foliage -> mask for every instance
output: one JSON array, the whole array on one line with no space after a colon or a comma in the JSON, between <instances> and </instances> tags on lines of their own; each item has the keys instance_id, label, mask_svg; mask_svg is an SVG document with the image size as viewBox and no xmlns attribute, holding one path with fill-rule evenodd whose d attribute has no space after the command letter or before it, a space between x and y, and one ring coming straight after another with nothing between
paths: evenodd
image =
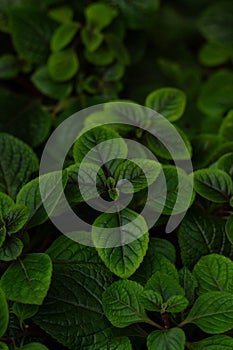
<instances>
[{"instance_id":1,"label":"foliage","mask_svg":"<svg viewBox=\"0 0 233 350\"><path fill-rule=\"evenodd\" d=\"M229 1L107 0L76 1L52 0L0 0L0 294L0 350L44 350L48 349L97 350L164 350L233 349L233 344L233 117L233 3ZM88 116L82 126L82 131L67 155L61 173L55 169L39 175L39 165L46 142L54 129L74 113L87 107L107 102L104 108ZM147 118L136 103L150 108L164 116L177 132L186 147L194 168L193 173L187 174L181 166L188 160L178 150L174 156L162 142L144 129L153 127L153 117ZM85 246L61 234L49 219L63 214L61 204L63 191L73 211L92 226L90 246ZM175 213L178 218L187 211L179 226L169 235L164 232L178 197L179 181L188 192L193 174L194 189L188 206L183 195L179 200ZM162 211L159 220L150 228L142 214L150 190L155 194L148 202L152 217ZM91 205L98 198L105 199L103 212L93 209ZM114 101L131 101L126 112L110 102ZM134 141L136 156L128 159L131 151L129 140ZM127 204L124 208L118 208L118 198L123 198ZM118 112L121 116L121 123L110 123ZM161 186L163 176L166 182L166 197ZM168 132L172 148L176 149L176 143ZM129 123L139 120L141 124L136 128ZM73 232L83 236L88 232ZM61 140L61 149L67 140Z\"/></svg>"}]
</instances>

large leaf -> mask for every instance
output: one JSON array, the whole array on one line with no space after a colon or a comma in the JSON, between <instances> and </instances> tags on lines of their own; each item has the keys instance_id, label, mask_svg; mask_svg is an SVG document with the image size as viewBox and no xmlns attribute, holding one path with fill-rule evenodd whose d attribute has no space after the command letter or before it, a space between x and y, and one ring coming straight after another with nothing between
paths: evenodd
<instances>
[{"instance_id":1,"label":"large leaf","mask_svg":"<svg viewBox=\"0 0 233 350\"><path fill-rule=\"evenodd\" d=\"M140 296L143 290L143 287L137 283L133 281L127 280L122 280L112 284L103 294L103 306L105 314L110 321L113 325L119 328L123 328L129 325L139 322L147 322L148 318L143 307L140 303Z\"/></svg>"},{"instance_id":2,"label":"large leaf","mask_svg":"<svg viewBox=\"0 0 233 350\"><path fill-rule=\"evenodd\" d=\"M9 194L13 198L15 198L17 193L24 184L28 181L31 174L38 169L38 161L36 156L30 148L25 144L21 141L7 134L1 133L0 136L0 191Z\"/></svg>"},{"instance_id":3,"label":"large leaf","mask_svg":"<svg viewBox=\"0 0 233 350\"><path fill-rule=\"evenodd\" d=\"M185 266L192 268L202 256L213 253L217 253L228 256L231 258L233 257L232 252L232 248L230 242L227 240L225 232L225 221L215 217L209 217L198 212L193 211L187 214L182 223L179 230L179 243L181 250L181 254L182 260Z\"/></svg>"},{"instance_id":4,"label":"large leaf","mask_svg":"<svg viewBox=\"0 0 233 350\"><path fill-rule=\"evenodd\" d=\"M69 248L65 248L66 253L63 260L54 262L53 278L50 289L46 298L34 319L37 324L53 337L66 346L71 349L79 349L83 347L88 350L98 350L102 347L106 347L110 338L114 333L112 327L105 317L102 308L102 295L105 289L111 284L112 280L111 273L103 266L93 263L73 261L71 264L65 257Z\"/></svg>"},{"instance_id":5,"label":"large leaf","mask_svg":"<svg viewBox=\"0 0 233 350\"><path fill-rule=\"evenodd\" d=\"M0 289L0 307L1 311L0 324L0 337L2 337L6 331L8 326L9 319L9 315L8 306L5 295L1 288Z\"/></svg>"},{"instance_id":6,"label":"large leaf","mask_svg":"<svg viewBox=\"0 0 233 350\"><path fill-rule=\"evenodd\" d=\"M233 340L231 337L223 335L217 335L215 336L209 337L198 342L188 344L188 349L193 350L231 350L233 346Z\"/></svg>"},{"instance_id":7,"label":"large leaf","mask_svg":"<svg viewBox=\"0 0 233 350\"><path fill-rule=\"evenodd\" d=\"M175 88L161 88L149 94L146 100L146 106L151 108L166 118L170 121L173 122L177 120L181 117L184 112L185 107L186 103L186 99L185 95L182 91Z\"/></svg>"},{"instance_id":8,"label":"large leaf","mask_svg":"<svg viewBox=\"0 0 233 350\"><path fill-rule=\"evenodd\" d=\"M50 128L51 122L51 118L49 114L43 108L38 101L34 100L30 97L21 96L5 90L2 90L0 97L0 126L2 131L10 133L28 143L33 147L37 146L43 142L48 135Z\"/></svg>"},{"instance_id":9,"label":"large leaf","mask_svg":"<svg viewBox=\"0 0 233 350\"><path fill-rule=\"evenodd\" d=\"M142 216L133 211L125 208L124 210L118 213L105 213L100 215L95 221L92 228L92 236L99 255L108 268L117 275L122 278L126 278L133 274L139 266L143 259L147 250L149 238L147 226L145 221ZM102 228L106 228L104 233ZM111 229L114 230L111 235Z\"/></svg>"},{"instance_id":10,"label":"large leaf","mask_svg":"<svg viewBox=\"0 0 233 350\"><path fill-rule=\"evenodd\" d=\"M117 10L107 5L100 3L94 3L85 8L85 14L88 26L92 28L96 28L100 30L101 30L108 26L117 15Z\"/></svg>"},{"instance_id":11,"label":"large leaf","mask_svg":"<svg viewBox=\"0 0 233 350\"><path fill-rule=\"evenodd\" d=\"M198 292L200 295L206 293L206 292L217 291L233 292L233 262L229 258L216 254L210 254L212 255L203 256L198 262L195 266L193 272L197 280L198 284Z\"/></svg>"},{"instance_id":12,"label":"large leaf","mask_svg":"<svg viewBox=\"0 0 233 350\"><path fill-rule=\"evenodd\" d=\"M52 265L51 260L47 254L41 253L33 253L27 255L21 259L11 265L5 272L2 276L1 281L1 286L7 296L8 299L11 300L27 304L32 304L41 305L46 295L49 288L51 279L52 271Z\"/></svg>"},{"instance_id":13,"label":"large leaf","mask_svg":"<svg viewBox=\"0 0 233 350\"><path fill-rule=\"evenodd\" d=\"M9 347L5 344L7 343L4 343L0 341L0 350L9 350Z\"/></svg>"},{"instance_id":14,"label":"large leaf","mask_svg":"<svg viewBox=\"0 0 233 350\"><path fill-rule=\"evenodd\" d=\"M24 185L20 191L17 196L17 203L27 206L29 210L29 217L27 227L32 227L41 224L47 220L49 215L53 215L57 205L60 197L64 189L60 189L60 178L62 175L62 183L64 188L67 180L67 174L65 171L61 176L60 172L53 172L41 176L40 178L37 178ZM45 210L43 204L47 205L46 206L47 212ZM41 190L42 192L42 197L41 194Z\"/></svg>"},{"instance_id":15,"label":"large leaf","mask_svg":"<svg viewBox=\"0 0 233 350\"><path fill-rule=\"evenodd\" d=\"M155 331L151 333L148 337L147 342L148 350L165 350L163 349L170 350L184 350L185 348L185 334L183 330L177 328L173 328L166 331Z\"/></svg>"},{"instance_id":16,"label":"large leaf","mask_svg":"<svg viewBox=\"0 0 233 350\"><path fill-rule=\"evenodd\" d=\"M202 295L198 298L189 313L186 320L182 322L182 324L191 323L195 324L205 332L211 334L217 334L221 333L226 332L233 328L233 297L231 293L225 292L210 292Z\"/></svg>"},{"instance_id":17,"label":"large leaf","mask_svg":"<svg viewBox=\"0 0 233 350\"><path fill-rule=\"evenodd\" d=\"M233 188L232 181L229 175L223 171L218 169L202 169L194 172L194 187L195 191L203 197L213 202L219 203L223 203L228 201L231 194L232 194Z\"/></svg>"},{"instance_id":18,"label":"large leaf","mask_svg":"<svg viewBox=\"0 0 233 350\"><path fill-rule=\"evenodd\" d=\"M49 53L51 35L56 27L57 26L55 22L46 16L46 13L41 12L35 9L21 7L12 9L10 13L10 25L12 33L14 45L19 55L24 58L32 62L38 63L40 64L45 62Z\"/></svg>"}]
</instances>

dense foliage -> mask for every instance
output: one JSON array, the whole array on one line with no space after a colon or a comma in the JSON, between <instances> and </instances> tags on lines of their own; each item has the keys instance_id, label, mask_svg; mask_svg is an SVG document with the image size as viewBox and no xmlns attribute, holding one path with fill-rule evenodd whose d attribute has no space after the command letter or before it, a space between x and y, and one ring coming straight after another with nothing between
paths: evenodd
<instances>
[{"instance_id":1,"label":"dense foliage","mask_svg":"<svg viewBox=\"0 0 233 350\"><path fill-rule=\"evenodd\" d=\"M0 288L0 350L44 350L49 349L116 350L185 350L224 350L233 348L233 135L233 1L189 0L135 0L69 1L59 0L0 0ZM39 186L39 163L46 142L54 129L74 113L90 106L117 100L128 100L152 108L164 116L172 124L183 139L193 163L194 188L189 207L181 201L176 215L188 210L180 225L171 234L164 231L177 198L180 178L184 187L190 186L191 176L175 165L173 156L159 140L141 128L128 127L124 124L98 126L105 114L115 114L114 104L106 104L107 109L88 117L82 128L93 126L91 130L82 133L66 157L62 179L65 194L75 213L91 224L93 247L82 245L62 235L49 219L43 204ZM130 232L118 231L119 239L129 234L137 238L121 246L107 247L99 245L99 230L116 228L119 221L125 225L134 220L138 223ZM52 215L61 215L61 209L55 207L62 193L58 189L58 172L48 172L41 177ZM120 195L132 195L132 200L126 208L116 213L98 213L86 204L86 200L95 200L97 195L114 205ZM151 188L156 192L151 204L152 215L162 208L162 215L149 231L146 222L140 214ZM100 142L115 140L120 144L117 155L114 147L97 149L95 162L88 152ZM142 145L136 159L127 160L128 146L124 139L131 139ZM162 173L166 177L167 193L164 204L157 186ZM103 167L99 161L107 154L119 159L106 162ZM160 162L150 160L143 149L150 150ZM85 155L89 163L80 168ZM129 112L121 111L122 116L126 121ZM77 181L78 173L82 180L81 189ZM137 112L132 117L138 119Z\"/></svg>"}]
</instances>

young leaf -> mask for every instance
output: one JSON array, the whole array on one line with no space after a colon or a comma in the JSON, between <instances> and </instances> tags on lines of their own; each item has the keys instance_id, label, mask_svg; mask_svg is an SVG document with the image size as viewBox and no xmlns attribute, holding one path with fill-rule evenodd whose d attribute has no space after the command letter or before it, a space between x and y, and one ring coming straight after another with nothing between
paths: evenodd
<instances>
[{"instance_id":1,"label":"young leaf","mask_svg":"<svg viewBox=\"0 0 233 350\"><path fill-rule=\"evenodd\" d=\"M23 227L26 222L28 218L29 212L28 208L22 205L14 205L9 211L5 216L4 214L4 220L7 232L9 235L17 232Z\"/></svg>"},{"instance_id":2,"label":"young leaf","mask_svg":"<svg viewBox=\"0 0 233 350\"><path fill-rule=\"evenodd\" d=\"M140 299L140 302L146 310L160 312L162 307L163 301L163 299L161 295L153 290L144 290L140 296L139 301Z\"/></svg>"},{"instance_id":3,"label":"young leaf","mask_svg":"<svg viewBox=\"0 0 233 350\"><path fill-rule=\"evenodd\" d=\"M233 127L233 110L231 110L223 120L223 121L220 128L219 133L226 141L232 141Z\"/></svg>"},{"instance_id":4,"label":"young leaf","mask_svg":"<svg viewBox=\"0 0 233 350\"><path fill-rule=\"evenodd\" d=\"M0 135L0 152L1 156L0 163L0 191L8 194L13 198L15 198L18 192L23 185L28 181L31 174L38 169L38 161L36 156L29 146L28 146L21 141L8 134L2 133Z\"/></svg>"},{"instance_id":5,"label":"young leaf","mask_svg":"<svg viewBox=\"0 0 233 350\"><path fill-rule=\"evenodd\" d=\"M23 242L18 238L13 236L11 237L7 237L4 242L1 248L0 249L0 260L8 262L16 259L20 256L23 250L24 246Z\"/></svg>"},{"instance_id":6,"label":"young leaf","mask_svg":"<svg viewBox=\"0 0 233 350\"><path fill-rule=\"evenodd\" d=\"M41 224L47 220L48 216L53 215L60 197L62 193L62 189L58 188L58 184L60 183L60 177L62 176L62 183L64 188L67 180L67 173L63 172L61 176L60 172L53 172L41 176L40 178L37 178L24 185L20 191L17 196L17 204L19 204L27 206L29 210L29 217L27 225L28 228ZM43 205L46 201L46 209L49 210L49 214L45 210ZM44 191L42 193L42 198L40 191Z\"/></svg>"},{"instance_id":7,"label":"young leaf","mask_svg":"<svg viewBox=\"0 0 233 350\"><path fill-rule=\"evenodd\" d=\"M152 276L148 281L145 286L145 290L152 290L158 293L162 296L163 300L163 302L167 302L168 301L170 297L178 295L184 296L184 291L182 287L179 284L177 280L167 274L159 272L155 272Z\"/></svg>"},{"instance_id":8,"label":"young leaf","mask_svg":"<svg viewBox=\"0 0 233 350\"><path fill-rule=\"evenodd\" d=\"M72 41L76 34L80 26L79 23L71 22L67 23L65 23L60 25L53 34L52 38L51 39L51 48L53 52L59 51L63 49Z\"/></svg>"},{"instance_id":9,"label":"young leaf","mask_svg":"<svg viewBox=\"0 0 233 350\"><path fill-rule=\"evenodd\" d=\"M72 91L72 83L68 82L62 83L54 82L49 75L47 67L43 66L39 68L38 68L31 77L31 80L37 89L45 95L55 99L61 99L66 97L70 95Z\"/></svg>"},{"instance_id":10,"label":"young leaf","mask_svg":"<svg viewBox=\"0 0 233 350\"><path fill-rule=\"evenodd\" d=\"M126 278L132 275L140 265L147 251L149 238L147 226L145 221L142 216L129 209L125 209L118 213L105 213L100 215L93 224L92 229L92 237L99 255L107 267L118 276L122 278ZM109 228L110 231L114 227L115 229L109 238L110 232L104 234L102 228ZM125 225L129 225L129 227L124 228ZM129 243L126 241L130 239ZM110 247L108 247L110 242Z\"/></svg>"},{"instance_id":11,"label":"young leaf","mask_svg":"<svg viewBox=\"0 0 233 350\"><path fill-rule=\"evenodd\" d=\"M88 51L93 52L99 48L102 43L104 39L104 35L98 30L93 31L91 27L89 28L84 27L81 32L81 34L82 40Z\"/></svg>"},{"instance_id":12,"label":"young leaf","mask_svg":"<svg viewBox=\"0 0 233 350\"><path fill-rule=\"evenodd\" d=\"M217 161L217 165L218 169L225 171L225 172L233 178L233 153L228 153L224 155Z\"/></svg>"},{"instance_id":13,"label":"young leaf","mask_svg":"<svg viewBox=\"0 0 233 350\"><path fill-rule=\"evenodd\" d=\"M193 273L197 280L198 284L198 293L199 295L203 294L207 292L216 291L233 292L233 262L228 258L221 255L215 254L210 254L212 255L203 256L194 267Z\"/></svg>"},{"instance_id":14,"label":"young leaf","mask_svg":"<svg viewBox=\"0 0 233 350\"><path fill-rule=\"evenodd\" d=\"M10 197L4 193L0 192L0 211L3 217L7 215L10 210L15 206L15 204L11 197Z\"/></svg>"},{"instance_id":15,"label":"young leaf","mask_svg":"<svg viewBox=\"0 0 233 350\"><path fill-rule=\"evenodd\" d=\"M33 321L53 337L68 348L79 349L83 347L88 350L98 350L102 347L106 348L110 337L114 336L114 329L104 315L102 307L102 295L104 291L112 282L112 274L103 266L95 263L81 262L71 262L64 256L64 260L54 262L53 275L52 283L47 296L43 304L39 309L39 312L34 316Z\"/></svg>"},{"instance_id":16,"label":"young leaf","mask_svg":"<svg viewBox=\"0 0 233 350\"><path fill-rule=\"evenodd\" d=\"M20 349L22 350L50 350L47 347L40 343L34 342L35 343L30 343L25 345Z\"/></svg>"},{"instance_id":17,"label":"young leaf","mask_svg":"<svg viewBox=\"0 0 233 350\"><path fill-rule=\"evenodd\" d=\"M95 4L91 4L86 8L85 13L87 21L88 26L96 28L95 27L100 30L101 30L108 26L113 20L117 15L117 10L109 6L102 3L93 3Z\"/></svg>"},{"instance_id":18,"label":"young leaf","mask_svg":"<svg viewBox=\"0 0 233 350\"><path fill-rule=\"evenodd\" d=\"M224 171L216 169L202 169L194 172L194 187L195 191L203 197L213 202L219 203L223 203L228 201L233 189L232 188L232 181L229 175L227 175Z\"/></svg>"},{"instance_id":19,"label":"young leaf","mask_svg":"<svg viewBox=\"0 0 233 350\"><path fill-rule=\"evenodd\" d=\"M2 289L0 287L0 308L1 312L0 323L0 337L2 337L5 333L7 329L9 320L9 315L8 306L5 295Z\"/></svg>"},{"instance_id":20,"label":"young leaf","mask_svg":"<svg viewBox=\"0 0 233 350\"><path fill-rule=\"evenodd\" d=\"M188 349L193 350L231 350L233 346L233 340L231 337L223 335L218 335L210 337L209 337L200 341L192 343L188 343Z\"/></svg>"},{"instance_id":21,"label":"young leaf","mask_svg":"<svg viewBox=\"0 0 233 350\"><path fill-rule=\"evenodd\" d=\"M121 185L121 180L125 179L129 181L133 186L133 193L137 192L151 185L156 179L158 177L161 170L161 165L153 160L139 159L134 159L130 160L127 160L120 164L116 169L114 173L114 177L117 183L118 182L117 186L120 192L127 193L132 193L132 186L128 186L124 181Z\"/></svg>"},{"instance_id":22,"label":"young leaf","mask_svg":"<svg viewBox=\"0 0 233 350\"><path fill-rule=\"evenodd\" d=\"M232 259L232 248L230 242L226 239L225 228L225 221L215 217L209 217L198 212L192 211L187 214L182 223L180 227L178 235L179 243L181 250L181 254L182 260L185 266L192 268L202 256L213 253L217 253L228 256Z\"/></svg>"},{"instance_id":23,"label":"young leaf","mask_svg":"<svg viewBox=\"0 0 233 350\"><path fill-rule=\"evenodd\" d=\"M179 280L180 284L184 290L185 292L185 296L191 304L193 303L195 296L195 290L197 286L197 282L195 278L191 272L185 267L183 267L179 272Z\"/></svg>"},{"instance_id":24,"label":"young leaf","mask_svg":"<svg viewBox=\"0 0 233 350\"><path fill-rule=\"evenodd\" d=\"M116 338L110 338L108 343L107 345L107 349L110 350L133 350L131 343L129 339L130 338L124 337L118 337ZM105 347L102 347L98 350L106 350L106 345Z\"/></svg>"},{"instance_id":25,"label":"young leaf","mask_svg":"<svg viewBox=\"0 0 233 350\"><path fill-rule=\"evenodd\" d=\"M228 239L232 245L233 243L233 215L231 215L228 219L225 226L226 236L227 234Z\"/></svg>"},{"instance_id":26,"label":"young leaf","mask_svg":"<svg viewBox=\"0 0 233 350\"><path fill-rule=\"evenodd\" d=\"M143 291L143 287L137 283L133 281L127 280L121 280L114 283L109 287L106 290L103 294L103 306L104 312L107 317L111 323L115 326L119 328L123 328L135 323L140 322L147 322L148 318L143 307L140 303L140 296Z\"/></svg>"},{"instance_id":27,"label":"young leaf","mask_svg":"<svg viewBox=\"0 0 233 350\"><path fill-rule=\"evenodd\" d=\"M175 328L171 328L171 329L164 331L155 331L149 334L148 338L147 339L147 344L148 350L183 350L185 349L185 334L182 329Z\"/></svg>"},{"instance_id":28,"label":"young leaf","mask_svg":"<svg viewBox=\"0 0 233 350\"><path fill-rule=\"evenodd\" d=\"M7 296L9 300L15 301L27 304L32 304L41 305L47 293L50 284L52 272L52 264L50 259L48 255L43 253L33 253L25 256L21 259L14 263L6 270L2 276L1 281L1 286ZM15 283L11 284L14 279Z\"/></svg>"},{"instance_id":29,"label":"young leaf","mask_svg":"<svg viewBox=\"0 0 233 350\"><path fill-rule=\"evenodd\" d=\"M56 82L65 82L70 79L74 77L77 72L79 68L79 62L77 54L72 50L70 49L66 49L66 50L55 52L50 55L47 66L50 77Z\"/></svg>"},{"instance_id":30,"label":"young leaf","mask_svg":"<svg viewBox=\"0 0 233 350\"><path fill-rule=\"evenodd\" d=\"M27 60L31 62L40 64L45 62L49 53L49 47L52 33L57 26L55 22L46 16L46 13L38 11L38 9L32 9L28 7L19 7L17 8L13 8L10 12L10 27L12 32L13 40L14 45L19 55Z\"/></svg>"},{"instance_id":31,"label":"young leaf","mask_svg":"<svg viewBox=\"0 0 233 350\"><path fill-rule=\"evenodd\" d=\"M6 234L6 230L5 223L3 219L1 212L0 215L0 249L2 245L5 240Z\"/></svg>"},{"instance_id":32,"label":"young leaf","mask_svg":"<svg viewBox=\"0 0 233 350\"><path fill-rule=\"evenodd\" d=\"M233 325L233 297L231 293L225 292L210 292L202 295L198 298L189 313L186 320L182 322L183 325L187 323L193 323L197 325L203 331L210 334L215 334L227 332L228 330L232 329Z\"/></svg>"},{"instance_id":33,"label":"young leaf","mask_svg":"<svg viewBox=\"0 0 233 350\"><path fill-rule=\"evenodd\" d=\"M181 117L184 112L185 107L186 103L186 98L184 93L180 89L173 88L167 87L169 88L161 88L149 94L146 99L145 105L153 109L160 114L166 118L171 122L177 121Z\"/></svg>"},{"instance_id":34,"label":"young leaf","mask_svg":"<svg viewBox=\"0 0 233 350\"><path fill-rule=\"evenodd\" d=\"M12 310L16 316L17 316L20 321L21 322L32 317L38 312L39 308L39 306L37 305L24 304L16 302L13 305Z\"/></svg>"},{"instance_id":35,"label":"young leaf","mask_svg":"<svg viewBox=\"0 0 233 350\"><path fill-rule=\"evenodd\" d=\"M200 51L199 52L199 59L202 64L208 67L213 67L224 64L225 63L230 59L230 50L221 44L213 43L214 42L209 42L205 44L204 44Z\"/></svg>"},{"instance_id":36,"label":"young leaf","mask_svg":"<svg viewBox=\"0 0 233 350\"><path fill-rule=\"evenodd\" d=\"M188 305L189 303L189 302L184 296L180 295L173 295L175 296L171 296L166 302L166 312L174 313L178 313L184 311Z\"/></svg>"},{"instance_id":37,"label":"young leaf","mask_svg":"<svg viewBox=\"0 0 233 350\"><path fill-rule=\"evenodd\" d=\"M13 78L18 75L19 67L17 58L13 55L9 54L5 54L5 55L0 56L0 79L8 79Z\"/></svg>"}]
</instances>

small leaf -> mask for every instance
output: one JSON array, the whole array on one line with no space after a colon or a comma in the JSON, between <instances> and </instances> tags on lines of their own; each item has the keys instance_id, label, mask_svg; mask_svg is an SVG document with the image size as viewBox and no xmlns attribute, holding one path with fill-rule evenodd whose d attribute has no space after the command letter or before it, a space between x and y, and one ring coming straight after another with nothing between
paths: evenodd
<instances>
[{"instance_id":1,"label":"small leaf","mask_svg":"<svg viewBox=\"0 0 233 350\"><path fill-rule=\"evenodd\" d=\"M16 259L21 255L24 246L22 241L19 238L15 237L7 237L2 246L0 249L0 260L8 262Z\"/></svg>"},{"instance_id":2,"label":"small leaf","mask_svg":"<svg viewBox=\"0 0 233 350\"><path fill-rule=\"evenodd\" d=\"M214 334L223 333L229 331L233 326L233 298L232 294L225 292L210 292L202 295L198 298L189 313L186 320L181 323L185 324L188 323L193 323L197 325L203 331L210 334Z\"/></svg>"},{"instance_id":3,"label":"small leaf","mask_svg":"<svg viewBox=\"0 0 233 350\"><path fill-rule=\"evenodd\" d=\"M195 296L195 290L197 286L197 282L195 278L191 272L185 267L183 267L179 272L179 280L180 284L184 290L185 292L185 296L191 304L193 303Z\"/></svg>"},{"instance_id":4,"label":"small leaf","mask_svg":"<svg viewBox=\"0 0 233 350\"><path fill-rule=\"evenodd\" d=\"M207 42L201 49L199 52L199 59L201 63L205 66L209 67L213 67L221 65L225 63L230 59L230 54L231 56L230 50L228 49L224 46L223 45L211 42Z\"/></svg>"},{"instance_id":5,"label":"small leaf","mask_svg":"<svg viewBox=\"0 0 233 350\"><path fill-rule=\"evenodd\" d=\"M64 188L67 180L67 173L63 171L62 175L58 172L53 172L41 176L31 181L22 187L20 191L17 196L17 204L23 205L29 208L29 217L27 225L28 228L41 224L47 220L49 216L53 215L63 190L59 185L60 183L60 179L62 176L62 184ZM45 212L44 205L46 205L46 208L49 213Z\"/></svg>"},{"instance_id":6,"label":"small leaf","mask_svg":"<svg viewBox=\"0 0 233 350\"><path fill-rule=\"evenodd\" d=\"M202 169L194 172L194 187L195 191L203 197L213 202L219 203L223 203L228 201L230 196L232 193L232 181L229 175L221 170L215 169Z\"/></svg>"},{"instance_id":7,"label":"small leaf","mask_svg":"<svg viewBox=\"0 0 233 350\"><path fill-rule=\"evenodd\" d=\"M221 124L219 132L220 136L221 136L227 141L232 141L233 127L233 110L231 110L226 116L223 120L222 124Z\"/></svg>"},{"instance_id":8,"label":"small leaf","mask_svg":"<svg viewBox=\"0 0 233 350\"><path fill-rule=\"evenodd\" d=\"M143 290L143 287L137 283L129 280L122 280L112 284L103 294L103 306L104 312L107 317L111 323L115 326L119 328L123 328L135 323L142 322L147 322L147 316L144 309L140 303L140 296Z\"/></svg>"},{"instance_id":9,"label":"small leaf","mask_svg":"<svg viewBox=\"0 0 233 350\"><path fill-rule=\"evenodd\" d=\"M28 218L29 211L28 208L22 205L14 205L4 217L5 224L6 226L7 232L9 235L17 232L23 227L26 222Z\"/></svg>"},{"instance_id":10,"label":"small leaf","mask_svg":"<svg viewBox=\"0 0 233 350\"><path fill-rule=\"evenodd\" d=\"M177 313L181 312L185 310L189 303L189 302L184 296L180 295L173 295L175 296L171 296L166 302L167 305L166 310L166 311L172 313Z\"/></svg>"},{"instance_id":11,"label":"small leaf","mask_svg":"<svg viewBox=\"0 0 233 350\"><path fill-rule=\"evenodd\" d=\"M56 8L49 9L49 13L48 11L49 17L50 17L56 21L62 23L66 23L72 20L74 13L73 9L71 7L67 6L63 5L65 6L54 7Z\"/></svg>"},{"instance_id":12,"label":"small leaf","mask_svg":"<svg viewBox=\"0 0 233 350\"><path fill-rule=\"evenodd\" d=\"M22 350L50 350L47 347L40 343L34 342L35 343L30 343L25 345L20 349Z\"/></svg>"},{"instance_id":13,"label":"small leaf","mask_svg":"<svg viewBox=\"0 0 233 350\"><path fill-rule=\"evenodd\" d=\"M17 316L20 321L21 322L32 317L37 313L39 309L38 305L34 305L26 304L15 302L13 305L12 310L16 316Z\"/></svg>"},{"instance_id":14,"label":"small leaf","mask_svg":"<svg viewBox=\"0 0 233 350\"><path fill-rule=\"evenodd\" d=\"M163 299L161 295L153 290L144 290L141 295L140 298L140 302L146 310L160 312L162 307L163 301Z\"/></svg>"},{"instance_id":15,"label":"small leaf","mask_svg":"<svg viewBox=\"0 0 233 350\"><path fill-rule=\"evenodd\" d=\"M107 349L110 350L133 350L131 343L129 339L130 338L125 337L121 337L119 338L110 338L108 343L107 345ZM106 347L102 347L98 350L106 350Z\"/></svg>"},{"instance_id":16,"label":"small leaf","mask_svg":"<svg viewBox=\"0 0 233 350\"><path fill-rule=\"evenodd\" d=\"M185 349L185 334L182 329L175 328L174 328L164 331L155 331L149 334L147 341L147 344L148 350L183 350Z\"/></svg>"},{"instance_id":17,"label":"small leaf","mask_svg":"<svg viewBox=\"0 0 233 350\"><path fill-rule=\"evenodd\" d=\"M228 239L232 245L233 243L233 215L231 215L228 219L225 226L226 236L227 234Z\"/></svg>"},{"instance_id":18,"label":"small leaf","mask_svg":"<svg viewBox=\"0 0 233 350\"><path fill-rule=\"evenodd\" d=\"M9 350L8 346L4 343L0 341L0 350Z\"/></svg>"},{"instance_id":19,"label":"small leaf","mask_svg":"<svg viewBox=\"0 0 233 350\"><path fill-rule=\"evenodd\" d=\"M129 209L125 209L118 213L105 213L100 215L93 224L92 229L92 236L94 243L97 248L98 254L109 269L118 276L122 278L126 278L133 274L142 261L146 253L149 239L147 226L145 221L142 216ZM103 232L103 228L108 229L107 233Z\"/></svg>"},{"instance_id":20,"label":"small leaf","mask_svg":"<svg viewBox=\"0 0 233 350\"><path fill-rule=\"evenodd\" d=\"M9 300L15 301L27 304L32 304L41 305L47 293L50 284L52 272L52 264L50 259L48 255L43 253L33 253L25 256L21 259L14 263L6 270L2 276L1 281L1 286L7 296ZM13 285L12 283L13 279L15 281Z\"/></svg>"},{"instance_id":21,"label":"small leaf","mask_svg":"<svg viewBox=\"0 0 233 350\"><path fill-rule=\"evenodd\" d=\"M185 95L181 90L174 88L161 88L156 90L148 95L146 99L145 105L153 109L171 122L177 121L181 117L184 112L185 107L186 103L186 99Z\"/></svg>"},{"instance_id":22,"label":"small leaf","mask_svg":"<svg viewBox=\"0 0 233 350\"><path fill-rule=\"evenodd\" d=\"M70 49L66 49L66 50L56 52L50 55L47 66L50 77L56 82L65 82L70 79L74 77L77 72L79 68L79 61L77 55L74 51Z\"/></svg>"},{"instance_id":23,"label":"small leaf","mask_svg":"<svg viewBox=\"0 0 233 350\"><path fill-rule=\"evenodd\" d=\"M0 308L1 312L0 323L0 337L2 337L5 333L7 329L9 320L9 315L8 306L5 295L2 289L0 287Z\"/></svg>"},{"instance_id":24,"label":"small leaf","mask_svg":"<svg viewBox=\"0 0 233 350\"><path fill-rule=\"evenodd\" d=\"M107 66L114 62L114 54L107 46L103 44L96 50L92 52L88 50L85 51L84 54L87 61L96 66Z\"/></svg>"},{"instance_id":25,"label":"small leaf","mask_svg":"<svg viewBox=\"0 0 233 350\"><path fill-rule=\"evenodd\" d=\"M16 77L18 73L19 69L18 62L17 58L13 55L9 54L5 54L5 55L0 56L0 79L10 79Z\"/></svg>"},{"instance_id":26,"label":"small leaf","mask_svg":"<svg viewBox=\"0 0 233 350\"><path fill-rule=\"evenodd\" d=\"M53 52L59 51L63 49L72 41L76 34L80 26L79 23L71 22L67 23L65 23L60 25L53 34L52 38L51 39L51 48Z\"/></svg>"},{"instance_id":27,"label":"small leaf","mask_svg":"<svg viewBox=\"0 0 233 350\"><path fill-rule=\"evenodd\" d=\"M64 98L70 95L72 91L72 85L70 82L62 83L58 83L53 81L49 75L47 67L44 67L44 66L37 69L32 76L31 79L36 88L45 95L51 97L55 99L59 99Z\"/></svg>"},{"instance_id":28,"label":"small leaf","mask_svg":"<svg viewBox=\"0 0 233 350\"><path fill-rule=\"evenodd\" d=\"M217 165L218 169L225 171L225 172L233 178L233 153L228 153L224 155L217 161Z\"/></svg>"},{"instance_id":29,"label":"small leaf","mask_svg":"<svg viewBox=\"0 0 233 350\"><path fill-rule=\"evenodd\" d=\"M223 335L217 335L215 336L209 337L200 341L193 343L189 343L188 346L189 349L192 350L231 350L233 346L233 340L231 337Z\"/></svg>"},{"instance_id":30,"label":"small leaf","mask_svg":"<svg viewBox=\"0 0 233 350\"><path fill-rule=\"evenodd\" d=\"M3 217L7 215L10 210L15 206L15 204L11 197L10 197L4 193L0 192L0 211Z\"/></svg>"},{"instance_id":31,"label":"small leaf","mask_svg":"<svg viewBox=\"0 0 233 350\"><path fill-rule=\"evenodd\" d=\"M1 156L0 163L0 191L6 193L14 199L20 189L29 179L31 174L38 169L38 161L36 156L29 146L28 146L21 141L8 134L0 133L0 152Z\"/></svg>"},{"instance_id":32,"label":"small leaf","mask_svg":"<svg viewBox=\"0 0 233 350\"><path fill-rule=\"evenodd\" d=\"M104 39L104 36L100 31L96 30L92 31L94 30L91 27L89 28L84 27L81 32L81 34L82 40L84 44L88 51L93 52L99 48L102 43Z\"/></svg>"},{"instance_id":33,"label":"small leaf","mask_svg":"<svg viewBox=\"0 0 233 350\"><path fill-rule=\"evenodd\" d=\"M87 18L87 23L89 27L95 27L101 30L108 26L113 20L117 15L117 10L109 6L102 3L93 3L88 6L85 10L86 20Z\"/></svg>"}]
</instances>

